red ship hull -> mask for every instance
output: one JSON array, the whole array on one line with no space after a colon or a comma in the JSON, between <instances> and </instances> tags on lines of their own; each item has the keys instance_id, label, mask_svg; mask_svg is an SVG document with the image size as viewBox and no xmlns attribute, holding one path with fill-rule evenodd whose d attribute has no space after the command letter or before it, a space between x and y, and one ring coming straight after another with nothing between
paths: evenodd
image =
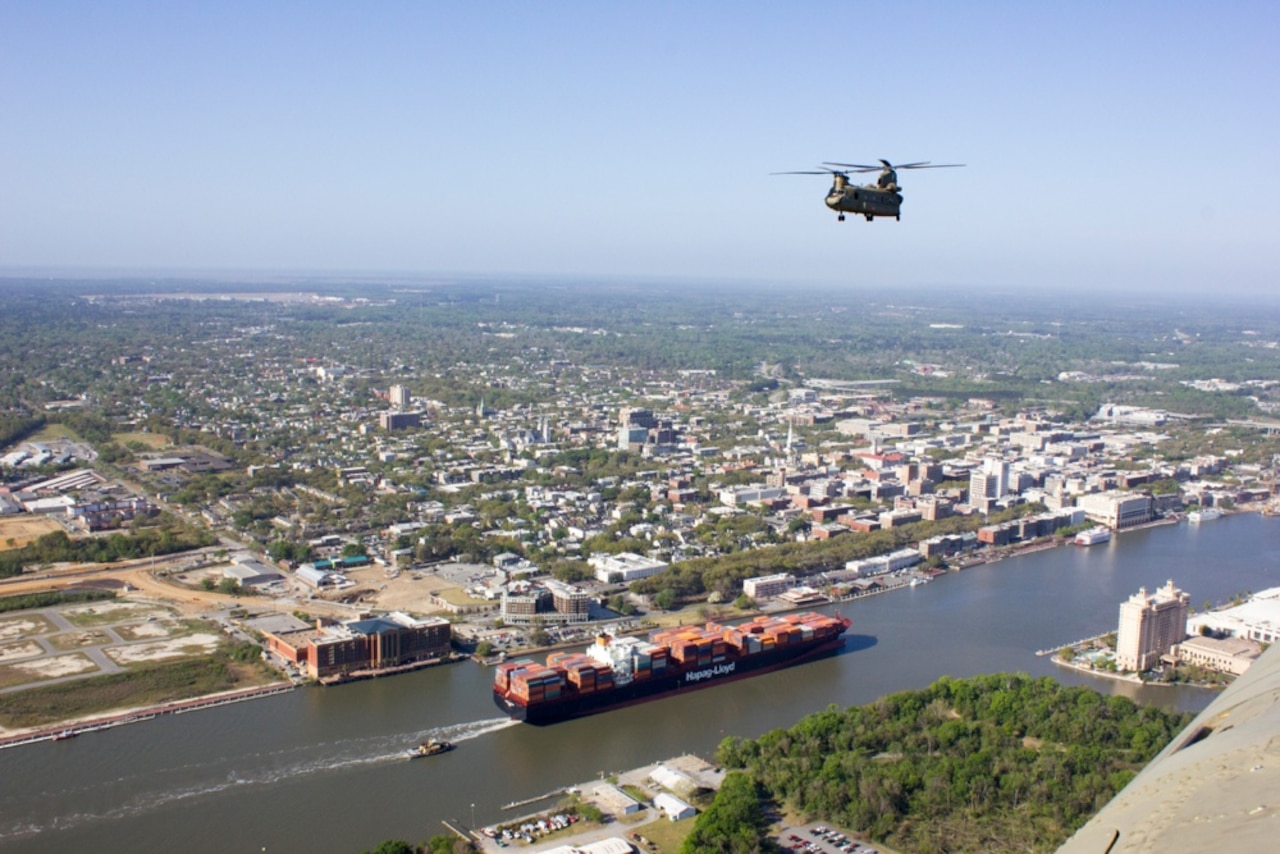
<instances>
[{"instance_id":1,"label":"red ship hull","mask_svg":"<svg viewBox=\"0 0 1280 854\"><path fill-rule=\"evenodd\" d=\"M516 690L495 683L494 700L497 707L512 718L537 725L546 725L725 683L793 666L835 653L842 647L849 620L837 618L829 636L820 636L751 654L727 657L722 661L706 664L676 664L660 675L586 693L580 692L567 683L557 696L532 700L520 696Z\"/></svg>"}]
</instances>

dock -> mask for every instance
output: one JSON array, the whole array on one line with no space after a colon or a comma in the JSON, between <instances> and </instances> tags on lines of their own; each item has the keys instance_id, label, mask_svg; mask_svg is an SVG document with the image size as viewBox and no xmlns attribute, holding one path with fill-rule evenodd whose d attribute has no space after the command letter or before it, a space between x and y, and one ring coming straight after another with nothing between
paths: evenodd
<instances>
[{"instance_id":1,"label":"dock","mask_svg":"<svg viewBox=\"0 0 1280 854\"><path fill-rule=\"evenodd\" d=\"M530 805L535 803L564 795L567 789L562 788L558 788L549 792L536 796L513 802L503 805L500 809L507 810L514 809Z\"/></svg>"},{"instance_id":2,"label":"dock","mask_svg":"<svg viewBox=\"0 0 1280 854\"><path fill-rule=\"evenodd\" d=\"M1077 647L1085 645L1101 639L1112 633L1110 630L1099 634L1070 643L1062 644L1052 648L1043 650L1036 651L1035 655L1041 657L1054 654L1060 650L1067 647Z\"/></svg>"}]
</instances>

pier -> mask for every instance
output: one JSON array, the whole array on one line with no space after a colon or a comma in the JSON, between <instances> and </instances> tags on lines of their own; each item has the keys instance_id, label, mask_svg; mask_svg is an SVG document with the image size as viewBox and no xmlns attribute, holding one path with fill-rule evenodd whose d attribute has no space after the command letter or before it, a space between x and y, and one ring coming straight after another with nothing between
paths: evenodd
<instances>
[{"instance_id":1,"label":"pier","mask_svg":"<svg viewBox=\"0 0 1280 854\"><path fill-rule=\"evenodd\" d=\"M1062 644L1052 648L1036 651L1035 655L1041 657L1053 654L1066 647L1077 647L1085 645L1101 639L1112 633L1110 630L1099 634L1070 643Z\"/></svg>"},{"instance_id":2,"label":"pier","mask_svg":"<svg viewBox=\"0 0 1280 854\"><path fill-rule=\"evenodd\" d=\"M566 794L565 788L558 788L549 792L540 795L509 803L500 808L504 810L509 810L518 808L560 796Z\"/></svg>"}]
</instances>

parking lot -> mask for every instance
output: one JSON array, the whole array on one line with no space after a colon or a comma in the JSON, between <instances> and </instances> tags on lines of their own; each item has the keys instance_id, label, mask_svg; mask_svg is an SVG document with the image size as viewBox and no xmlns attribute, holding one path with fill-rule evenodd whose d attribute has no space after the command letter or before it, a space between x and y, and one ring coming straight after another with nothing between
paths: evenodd
<instances>
[{"instance_id":1,"label":"parking lot","mask_svg":"<svg viewBox=\"0 0 1280 854\"><path fill-rule=\"evenodd\" d=\"M881 854L877 848L855 840L844 833L821 824L786 828L778 836L779 843L786 849L811 854L867 854Z\"/></svg>"}]
</instances>

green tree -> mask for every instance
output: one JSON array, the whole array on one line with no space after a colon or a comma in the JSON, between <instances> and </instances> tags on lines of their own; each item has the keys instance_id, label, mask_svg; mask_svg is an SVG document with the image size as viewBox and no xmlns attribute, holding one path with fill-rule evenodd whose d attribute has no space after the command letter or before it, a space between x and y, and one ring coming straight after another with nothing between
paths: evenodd
<instances>
[{"instance_id":1,"label":"green tree","mask_svg":"<svg viewBox=\"0 0 1280 854\"><path fill-rule=\"evenodd\" d=\"M421 850L420 848L402 840L385 840L372 850L367 850L362 854L420 854Z\"/></svg>"},{"instance_id":2,"label":"green tree","mask_svg":"<svg viewBox=\"0 0 1280 854\"><path fill-rule=\"evenodd\" d=\"M749 775L739 772L730 772L725 778L711 806L699 815L691 832L681 847L681 854L741 854L777 849L771 844L767 830L769 822L762 807L764 793Z\"/></svg>"}]
</instances>

